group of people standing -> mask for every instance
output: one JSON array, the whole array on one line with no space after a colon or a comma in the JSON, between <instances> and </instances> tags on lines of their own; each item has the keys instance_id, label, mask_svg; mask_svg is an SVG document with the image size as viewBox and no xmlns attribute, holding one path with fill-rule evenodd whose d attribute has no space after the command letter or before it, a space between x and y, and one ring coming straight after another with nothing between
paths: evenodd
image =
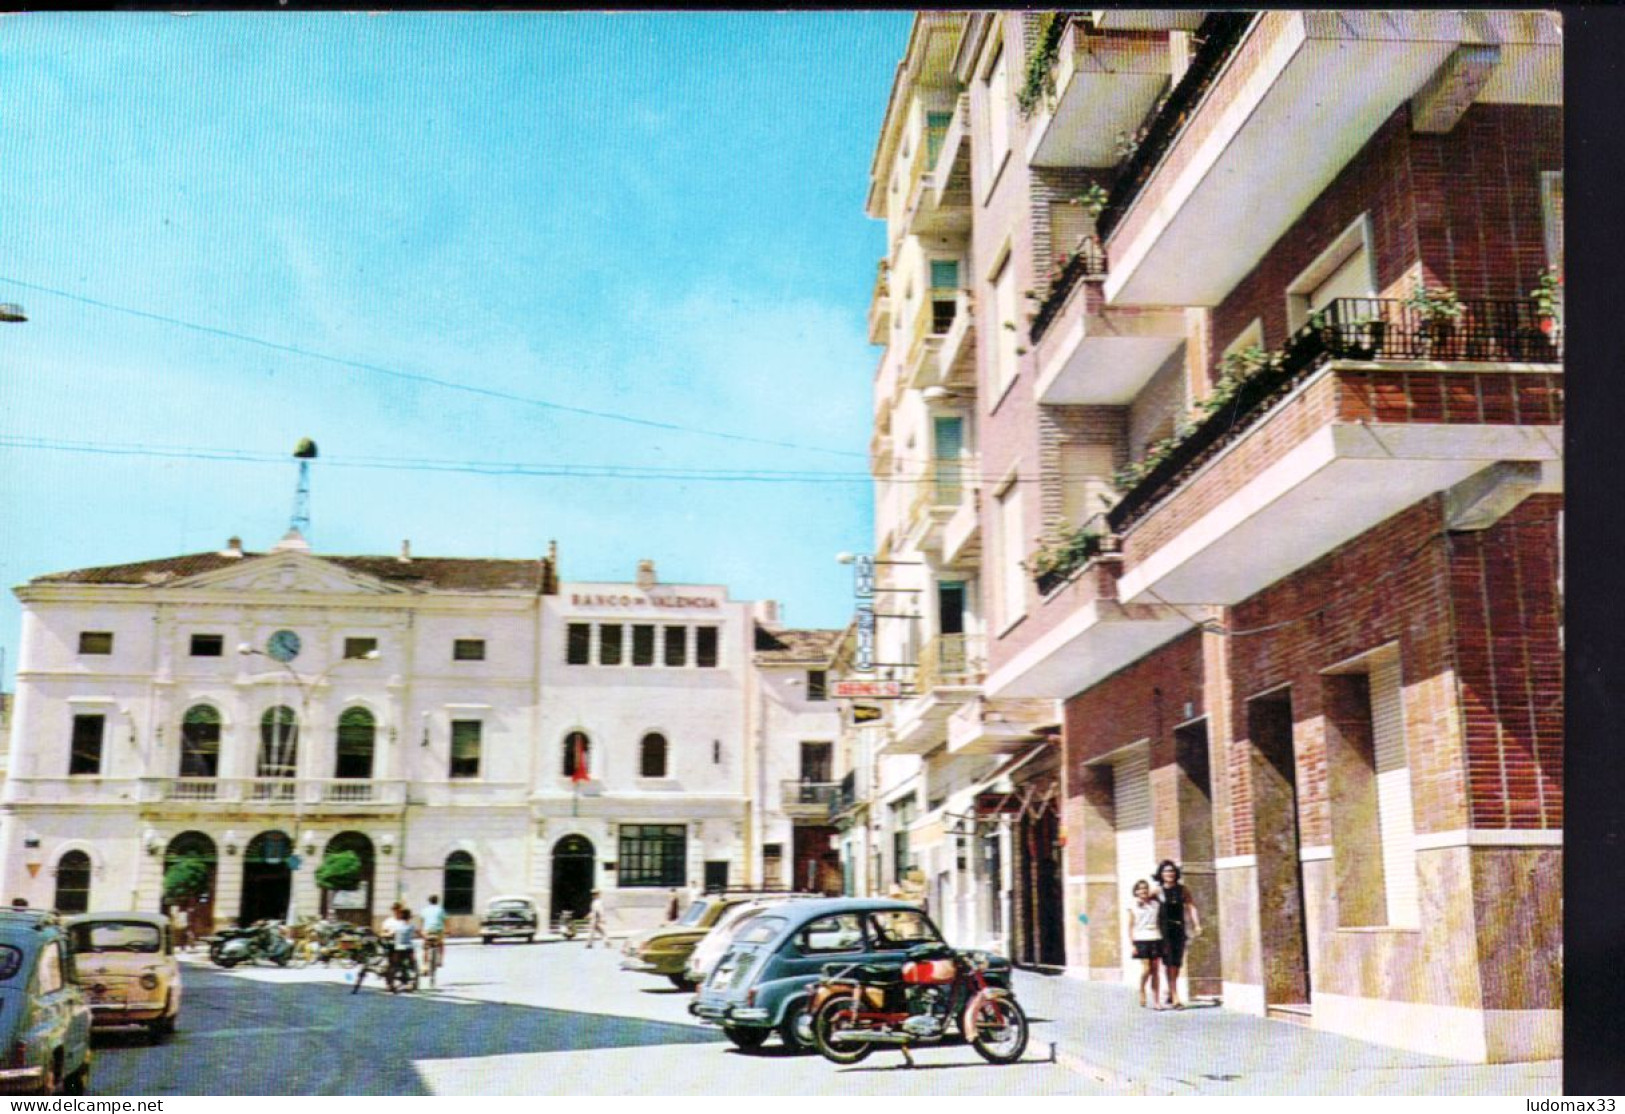
<instances>
[{"instance_id":1,"label":"group of people standing","mask_svg":"<svg viewBox=\"0 0 1625 1114\"><path fill-rule=\"evenodd\" d=\"M1147 988L1150 992L1149 1009L1184 1009L1185 1003L1179 1000L1178 981L1188 941L1201 934L1200 915L1189 891L1181 882L1182 872L1172 860L1165 860L1158 865L1154 881L1142 879L1135 882L1132 891L1133 899L1127 910L1130 938L1135 958L1142 962L1142 972L1139 986L1141 1007L1147 1007ZM1158 985L1159 973L1162 983L1160 994Z\"/></svg>"},{"instance_id":2,"label":"group of people standing","mask_svg":"<svg viewBox=\"0 0 1625 1114\"><path fill-rule=\"evenodd\" d=\"M439 948L443 946L446 921L446 914L436 895L430 895L420 919L415 919L412 910L399 901L392 904L390 917L386 918L381 927L380 935L390 950L390 965L392 974L398 976L404 975L409 961L413 959L417 942L422 939L426 947ZM392 993L395 988L392 978Z\"/></svg>"}]
</instances>

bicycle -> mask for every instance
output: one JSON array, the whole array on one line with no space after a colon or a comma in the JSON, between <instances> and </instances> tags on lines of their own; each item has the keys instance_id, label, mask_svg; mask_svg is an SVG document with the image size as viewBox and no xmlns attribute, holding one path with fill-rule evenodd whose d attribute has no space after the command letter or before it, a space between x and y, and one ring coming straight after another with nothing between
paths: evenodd
<instances>
[{"instance_id":1,"label":"bicycle","mask_svg":"<svg viewBox=\"0 0 1625 1114\"><path fill-rule=\"evenodd\" d=\"M423 973L431 987L436 986L437 972L444 964L444 938L442 934L427 934L424 938L424 952Z\"/></svg>"}]
</instances>

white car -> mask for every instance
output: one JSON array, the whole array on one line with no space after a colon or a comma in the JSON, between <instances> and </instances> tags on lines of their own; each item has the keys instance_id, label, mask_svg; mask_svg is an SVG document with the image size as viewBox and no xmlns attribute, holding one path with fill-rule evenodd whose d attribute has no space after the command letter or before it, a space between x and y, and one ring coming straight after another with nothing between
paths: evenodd
<instances>
[{"instance_id":1,"label":"white car","mask_svg":"<svg viewBox=\"0 0 1625 1114\"><path fill-rule=\"evenodd\" d=\"M800 895L780 895L772 898L747 902L727 911L692 951L686 965L685 972L688 981L701 985L728 949L736 934L752 919L765 911L797 898L816 898L816 894Z\"/></svg>"}]
</instances>

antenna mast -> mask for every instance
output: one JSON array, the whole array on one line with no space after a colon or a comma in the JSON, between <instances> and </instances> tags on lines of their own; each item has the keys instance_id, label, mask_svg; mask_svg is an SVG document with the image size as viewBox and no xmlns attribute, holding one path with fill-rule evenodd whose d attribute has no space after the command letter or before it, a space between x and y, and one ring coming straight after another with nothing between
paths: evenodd
<instances>
[{"instance_id":1,"label":"antenna mast","mask_svg":"<svg viewBox=\"0 0 1625 1114\"><path fill-rule=\"evenodd\" d=\"M299 441L292 455L299 462L299 472L290 527L291 531L298 532L301 536L308 537L310 518L309 500L310 490L310 462L318 457L316 442L307 437Z\"/></svg>"}]
</instances>

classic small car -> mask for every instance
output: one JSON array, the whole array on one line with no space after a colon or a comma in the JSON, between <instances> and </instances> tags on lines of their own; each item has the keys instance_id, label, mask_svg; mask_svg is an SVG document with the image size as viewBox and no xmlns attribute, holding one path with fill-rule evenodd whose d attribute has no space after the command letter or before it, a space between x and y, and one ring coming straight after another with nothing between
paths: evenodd
<instances>
[{"instance_id":1,"label":"classic small car","mask_svg":"<svg viewBox=\"0 0 1625 1114\"><path fill-rule=\"evenodd\" d=\"M942 936L920 907L898 901L868 898L838 898L785 903L747 920L688 1008L702 1022L720 1025L725 1035L742 1049L755 1049L776 1031L786 1048L796 1053L811 1048L809 997L826 964L856 962L901 967L911 949L923 943L942 942ZM986 976L989 984L1009 988L1010 961L990 956Z\"/></svg>"},{"instance_id":2,"label":"classic small car","mask_svg":"<svg viewBox=\"0 0 1625 1114\"><path fill-rule=\"evenodd\" d=\"M506 895L492 898L487 904L486 911L481 920L480 933L484 944L490 944L497 938L523 937L526 942L534 942L540 921L537 904L531 897L523 895Z\"/></svg>"},{"instance_id":3,"label":"classic small car","mask_svg":"<svg viewBox=\"0 0 1625 1114\"><path fill-rule=\"evenodd\" d=\"M686 977L685 970L690 953L728 911L744 903L747 899L741 896L714 894L695 900L677 921L644 932L628 941L623 950L622 969L664 976L681 989L692 989L693 985Z\"/></svg>"},{"instance_id":4,"label":"classic small car","mask_svg":"<svg viewBox=\"0 0 1625 1114\"><path fill-rule=\"evenodd\" d=\"M93 1016L78 981L67 934L54 913L8 910L0 913L0 1050L0 1092L54 1094L61 1090L80 1095L88 1089L91 1067L90 1034Z\"/></svg>"},{"instance_id":5,"label":"classic small car","mask_svg":"<svg viewBox=\"0 0 1625 1114\"><path fill-rule=\"evenodd\" d=\"M171 925L163 915L141 912L96 913L74 916L65 921L80 978L92 1009L96 1027L145 1026L155 1043L176 1029L182 990L179 966L174 954Z\"/></svg>"}]
</instances>

